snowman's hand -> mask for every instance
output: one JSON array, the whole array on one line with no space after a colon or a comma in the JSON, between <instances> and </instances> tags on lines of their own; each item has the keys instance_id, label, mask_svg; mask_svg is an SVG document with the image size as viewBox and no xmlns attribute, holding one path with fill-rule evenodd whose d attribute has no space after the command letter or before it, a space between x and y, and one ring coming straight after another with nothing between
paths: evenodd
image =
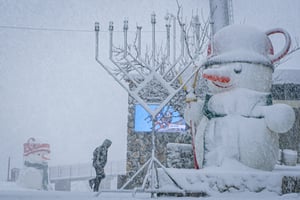
<instances>
[{"instance_id":1,"label":"snowman's hand","mask_svg":"<svg viewBox=\"0 0 300 200\"><path fill-rule=\"evenodd\" d=\"M192 120L196 127L197 126L202 118L203 115L202 110L204 103L202 100L198 99L196 100L198 101L191 101L186 103L186 106L184 112L184 118L187 124L188 123L189 124L190 120L191 122Z\"/></svg>"},{"instance_id":2,"label":"snowman's hand","mask_svg":"<svg viewBox=\"0 0 300 200\"><path fill-rule=\"evenodd\" d=\"M295 113L293 109L289 106L285 104L275 104L273 105L267 106L263 106L262 109L262 113L263 115L268 128L273 131L279 133L284 133L291 129L292 128L295 121Z\"/></svg>"}]
</instances>

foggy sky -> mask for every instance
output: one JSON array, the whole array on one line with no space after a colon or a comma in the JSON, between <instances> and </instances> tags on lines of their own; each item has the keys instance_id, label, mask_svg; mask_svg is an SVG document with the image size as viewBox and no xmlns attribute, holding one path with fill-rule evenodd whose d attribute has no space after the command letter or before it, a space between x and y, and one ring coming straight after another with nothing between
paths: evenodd
<instances>
[{"instance_id":1,"label":"foggy sky","mask_svg":"<svg viewBox=\"0 0 300 200\"><path fill-rule=\"evenodd\" d=\"M166 12L177 13L177 5L175 0L92 0L87 1L79 0L0 0L0 42L0 180L5 180L7 171L7 160L10 155L12 162L12 167L22 167L23 144L30 137L39 138L51 145L51 158L50 165L83 163L90 162L93 149L106 138L111 139L113 143L109 153L109 160L125 160L126 156L127 94L95 61L94 56L95 45L93 27L95 21L99 21L101 30L100 38L102 59L107 58L107 29L109 21L114 21L116 30L122 31L122 23L125 18L129 20L129 27L134 29L137 24L144 26L143 30L150 30L150 16L154 11L157 15L158 26L163 27L164 22L163 18ZM264 30L276 27L286 28L294 38L299 37L300 29L300 4L299 0L273 1L264 0L248 1L241 1L233 0L234 22L238 24L249 24ZM208 14L208 0L184 0L179 2L183 5L185 15L189 15L197 10ZM293 68L300 68L295 60L299 60L300 56L298 52L280 67ZM54 31L7 28L3 26L53 28L78 31ZM115 37L122 37L121 33L116 32Z\"/></svg>"}]
</instances>

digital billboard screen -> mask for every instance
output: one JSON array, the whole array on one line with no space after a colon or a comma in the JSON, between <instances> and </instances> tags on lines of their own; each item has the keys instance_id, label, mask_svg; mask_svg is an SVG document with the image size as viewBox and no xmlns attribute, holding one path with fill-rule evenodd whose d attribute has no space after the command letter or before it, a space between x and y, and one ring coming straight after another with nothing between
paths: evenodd
<instances>
[{"instance_id":1,"label":"digital billboard screen","mask_svg":"<svg viewBox=\"0 0 300 200\"><path fill-rule=\"evenodd\" d=\"M166 105L168 106L163 107L163 108L157 116L155 122L155 131L158 132L184 132L186 129L186 124L184 120L180 115L178 111L174 110L175 109L171 106ZM152 130L152 125L151 116L140 104L136 104L135 107L135 132L151 132ZM160 105L156 104L150 104L148 106L152 109L154 110Z\"/></svg>"}]
</instances>

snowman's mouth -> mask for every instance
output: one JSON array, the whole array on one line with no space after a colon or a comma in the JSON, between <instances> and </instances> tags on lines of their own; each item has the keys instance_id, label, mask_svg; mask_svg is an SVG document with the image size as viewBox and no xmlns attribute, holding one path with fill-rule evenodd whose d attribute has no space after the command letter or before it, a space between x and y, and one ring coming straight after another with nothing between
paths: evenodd
<instances>
[{"instance_id":1,"label":"snowman's mouth","mask_svg":"<svg viewBox=\"0 0 300 200\"><path fill-rule=\"evenodd\" d=\"M208 74L203 74L203 78L207 79L208 80L212 81L213 84L218 87L223 88L227 88L231 87L231 84L229 84L231 79L229 78L231 77L225 76L212 75Z\"/></svg>"},{"instance_id":2,"label":"snowman's mouth","mask_svg":"<svg viewBox=\"0 0 300 200\"><path fill-rule=\"evenodd\" d=\"M219 82L212 81L212 83L216 86L220 88L228 88L232 86L233 85L222 85L217 83Z\"/></svg>"}]
</instances>

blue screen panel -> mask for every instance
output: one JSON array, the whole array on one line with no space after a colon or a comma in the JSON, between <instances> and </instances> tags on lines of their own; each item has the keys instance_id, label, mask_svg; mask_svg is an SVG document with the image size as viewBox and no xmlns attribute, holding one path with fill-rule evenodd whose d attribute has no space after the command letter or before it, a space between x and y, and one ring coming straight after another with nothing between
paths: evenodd
<instances>
[{"instance_id":1,"label":"blue screen panel","mask_svg":"<svg viewBox=\"0 0 300 200\"><path fill-rule=\"evenodd\" d=\"M176 110L174 110L172 106L165 106L162 110L158 115L155 122L155 131L158 132L184 132L186 129L186 125L184 120ZM140 104L136 104L135 107L135 131L138 132L151 132L152 130L152 125L151 116ZM159 106L156 104L149 104L148 106L153 110L157 108Z\"/></svg>"}]
</instances>

